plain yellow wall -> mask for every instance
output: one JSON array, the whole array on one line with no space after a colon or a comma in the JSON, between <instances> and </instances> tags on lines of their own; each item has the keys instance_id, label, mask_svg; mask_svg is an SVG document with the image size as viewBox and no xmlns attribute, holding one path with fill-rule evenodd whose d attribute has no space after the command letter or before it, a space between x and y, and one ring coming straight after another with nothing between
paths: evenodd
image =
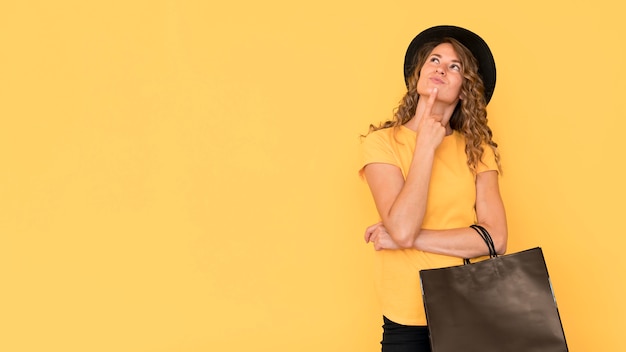
<instances>
[{"instance_id":1,"label":"plain yellow wall","mask_svg":"<svg viewBox=\"0 0 626 352\"><path fill-rule=\"evenodd\" d=\"M502 188L509 219L511 252L536 246L544 249L569 344L573 351L626 351L622 332L624 283L624 163L626 26L615 1L444 1L222 1L3 1L0 12L0 351L378 351L381 319L371 277L372 249L362 242L363 229L378 219L366 186L357 178L359 137L370 123L387 119L403 92L402 63L405 48L416 33L433 24L457 24L479 32L491 45L498 67L498 83L488 114L505 163Z\"/></svg>"}]
</instances>

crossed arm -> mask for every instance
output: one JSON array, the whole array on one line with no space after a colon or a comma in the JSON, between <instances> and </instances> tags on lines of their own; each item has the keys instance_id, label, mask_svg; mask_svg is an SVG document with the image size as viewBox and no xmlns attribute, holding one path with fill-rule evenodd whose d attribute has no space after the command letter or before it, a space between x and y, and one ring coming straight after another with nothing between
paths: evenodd
<instances>
[{"instance_id":1,"label":"crossed arm","mask_svg":"<svg viewBox=\"0 0 626 352\"><path fill-rule=\"evenodd\" d=\"M480 236L472 229L468 227L442 230L421 229L426 202L428 183L424 179L429 180L430 175L421 176L414 174L421 183L409 179L405 182L400 170L396 166L385 164L369 164L364 171L382 221L367 228L364 235L365 242L373 242L375 250L413 248L428 252L464 258L472 258L488 254L488 250ZM497 171L487 171L478 174L476 178L476 202L475 206L478 224L482 225L491 234L498 254L502 254L506 251L507 239L507 229L505 212L499 189ZM425 172L430 173L430 169L426 168ZM413 181L412 185L407 183Z\"/></svg>"},{"instance_id":2,"label":"crossed arm","mask_svg":"<svg viewBox=\"0 0 626 352\"><path fill-rule=\"evenodd\" d=\"M418 105L414 119L417 123L417 136L413 157L405 179L397 166L381 163L373 163L365 166L363 172L371 191L382 222L368 227L365 233L365 242L373 242L376 250L387 249L415 248L424 251L458 257L471 258L489 253L481 237L469 227L443 230L421 229L425 213L435 151L443 140L451 112L441 108L435 109L438 91L435 87L430 94L423 110ZM486 171L476 175L476 202L475 207L478 224L482 225L491 235L498 254L506 252L507 230L505 212L498 185L498 175L496 171ZM445 113L448 118L444 119Z\"/></svg>"}]
</instances>

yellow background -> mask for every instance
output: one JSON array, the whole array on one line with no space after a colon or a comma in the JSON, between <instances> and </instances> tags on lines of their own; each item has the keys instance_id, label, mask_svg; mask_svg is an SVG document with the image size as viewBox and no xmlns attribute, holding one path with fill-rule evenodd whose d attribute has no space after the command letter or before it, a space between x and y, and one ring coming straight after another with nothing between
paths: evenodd
<instances>
[{"instance_id":1,"label":"yellow background","mask_svg":"<svg viewBox=\"0 0 626 352\"><path fill-rule=\"evenodd\" d=\"M433 24L457 24L478 32L490 43L498 66L498 84L488 112L496 141L500 143L505 172L501 183L510 225L510 252L538 246L544 249L571 351L623 351L624 283L624 155L626 55L624 15L614 1L413 1L172 1L2 1L0 16L0 351L378 351L381 319L371 279L372 249L362 242L363 229L377 219L367 187L357 178L359 136L372 123L389 118L403 91L402 62L405 48L416 33Z\"/></svg>"}]
</instances>

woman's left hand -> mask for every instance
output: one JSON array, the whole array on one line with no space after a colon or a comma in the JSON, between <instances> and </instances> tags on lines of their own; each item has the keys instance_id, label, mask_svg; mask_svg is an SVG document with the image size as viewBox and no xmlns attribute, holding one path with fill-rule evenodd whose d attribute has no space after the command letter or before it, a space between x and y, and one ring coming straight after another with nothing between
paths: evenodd
<instances>
[{"instance_id":1,"label":"woman's left hand","mask_svg":"<svg viewBox=\"0 0 626 352\"><path fill-rule=\"evenodd\" d=\"M394 242L381 221L368 227L365 232L364 238L367 243L373 242L375 250L392 249L400 249L400 247Z\"/></svg>"}]
</instances>

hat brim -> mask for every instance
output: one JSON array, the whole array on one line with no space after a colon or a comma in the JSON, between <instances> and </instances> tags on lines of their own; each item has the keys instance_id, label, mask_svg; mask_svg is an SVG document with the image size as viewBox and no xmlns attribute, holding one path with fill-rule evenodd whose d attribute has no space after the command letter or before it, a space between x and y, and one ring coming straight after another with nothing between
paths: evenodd
<instances>
[{"instance_id":1,"label":"hat brim","mask_svg":"<svg viewBox=\"0 0 626 352\"><path fill-rule=\"evenodd\" d=\"M496 80L496 71L495 62L491 51L486 42L478 35L466 29L460 27L447 25L442 25L429 28L420 33L413 39L408 48L405 56L404 67L404 76L406 85L408 86L408 77L414 72L414 57L422 46L430 42L435 42L447 37L455 39L469 49L477 60L479 66L478 73L481 77L484 83L486 104L489 102L494 92Z\"/></svg>"}]
</instances>

